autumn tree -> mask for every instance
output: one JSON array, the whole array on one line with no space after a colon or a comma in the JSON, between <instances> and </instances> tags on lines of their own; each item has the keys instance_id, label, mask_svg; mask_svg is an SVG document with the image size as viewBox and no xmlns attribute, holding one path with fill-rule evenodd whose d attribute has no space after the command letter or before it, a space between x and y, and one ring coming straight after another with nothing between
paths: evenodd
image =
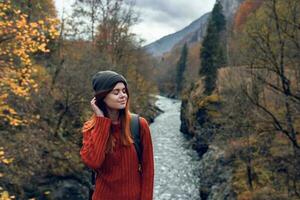
<instances>
[{"instance_id":1,"label":"autumn tree","mask_svg":"<svg viewBox=\"0 0 300 200\"><path fill-rule=\"evenodd\" d=\"M299 68L298 58L300 53L299 44L299 40L295 40L299 35L300 30L297 24L299 24L300 20L296 13L299 11L300 7L295 0L284 1L280 0L269 0L265 2L264 9L261 9L256 16L261 20L255 20L253 17L251 22L249 22L247 32L248 39L246 42L248 45L249 60L251 69L255 70L258 72L253 71L253 75L257 81L261 82L262 84L282 98L282 105L286 113L282 115L283 119L265 106L256 101L253 102L260 108L272 119L275 130L283 132L291 142L291 143L296 149L300 149L300 147L296 137L298 133L295 128L295 120L294 115L298 112L292 108L294 108L300 104L300 98L297 85L299 84L293 75L298 74Z\"/></svg>"},{"instance_id":2,"label":"autumn tree","mask_svg":"<svg viewBox=\"0 0 300 200\"><path fill-rule=\"evenodd\" d=\"M213 9L211 16L208 23L207 32L203 40L200 55L201 67L199 72L201 76L204 76L205 92L206 94L210 94L215 88L217 72L217 69L225 65L226 63L226 54L224 49L224 45L222 45L221 38L221 34L225 29L225 18L222 12L222 6L220 2L221 1L217 1Z\"/></svg>"},{"instance_id":3,"label":"autumn tree","mask_svg":"<svg viewBox=\"0 0 300 200\"><path fill-rule=\"evenodd\" d=\"M66 35L68 39L80 39L89 40L93 42L94 43L95 42L95 38L96 28L101 18L100 11L100 2L102 1L96 0L76 0L72 6L73 10L72 11L72 15L68 18L66 20L66 24L68 25L69 29L68 33Z\"/></svg>"},{"instance_id":4,"label":"autumn tree","mask_svg":"<svg viewBox=\"0 0 300 200\"><path fill-rule=\"evenodd\" d=\"M11 105L10 101L14 96L21 97L27 100L30 98L30 92L33 90L37 90L37 84L32 77L36 70L33 65L32 55L37 52L48 52L47 45L49 39L53 39L57 37L57 31L56 27L57 23L56 19L48 18L34 22L29 22L27 19L28 15L21 13L21 11L13 7L9 1L0 4L0 65L1 69L0 74L0 101L1 99L0 108L0 117L6 121L11 125L19 125L23 123L27 123L30 119L22 119L15 109L15 105Z\"/></svg>"},{"instance_id":5,"label":"autumn tree","mask_svg":"<svg viewBox=\"0 0 300 200\"><path fill-rule=\"evenodd\" d=\"M101 13L101 19L97 29L96 41L98 49L105 55L108 57L110 62L114 65L121 62L128 54L135 49L135 41L134 34L130 32L130 27L137 22L137 17L133 9L133 4L131 3L129 4L124 1L120 0L107 0L102 2L100 7Z\"/></svg>"},{"instance_id":6,"label":"autumn tree","mask_svg":"<svg viewBox=\"0 0 300 200\"><path fill-rule=\"evenodd\" d=\"M18 9L24 14L26 14L27 21L32 22L43 19L48 18L56 18L56 10L54 5L55 5L53 0L21 0L23 1L15 0L11 0L11 4L17 9Z\"/></svg>"},{"instance_id":7,"label":"autumn tree","mask_svg":"<svg viewBox=\"0 0 300 200\"><path fill-rule=\"evenodd\" d=\"M113 67L117 65L126 65L125 62L132 51L134 51L139 44L136 40L134 34L130 32L130 27L137 22L138 17L133 8L134 5L132 1L128 2L121 0L80 0L75 2L72 16L72 20L68 20L69 27L73 27L69 35L69 38L82 39L91 41L96 45L97 49L102 55L105 58L111 63ZM127 71L122 68L123 72Z\"/></svg>"},{"instance_id":8,"label":"autumn tree","mask_svg":"<svg viewBox=\"0 0 300 200\"><path fill-rule=\"evenodd\" d=\"M272 134L278 137L284 135L289 143L285 147L285 151L288 156L274 156L278 161L282 162L281 166L276 165L277 172L284 171L286 175L285 187L287 187L289 197L300 196L299 183L299 156L300 152L299 137L299 110L300 106L299 85L299 58L300 52L299 45L299 41L300 28L299 30L300 19L298 14L300 10L300 5L298 0L266 0L259 10L251 17L247 23L243 39L244 61L248 64L251 74L252 80L258 87L255 88L256 92L251 94L245 88L245 92L252 103L259 111L257 123L259 123L261 132ZM272 142L278 146L278 141L275 140ZM277 182L280 179L276 178Z\"/></svg>"}]
</instances>

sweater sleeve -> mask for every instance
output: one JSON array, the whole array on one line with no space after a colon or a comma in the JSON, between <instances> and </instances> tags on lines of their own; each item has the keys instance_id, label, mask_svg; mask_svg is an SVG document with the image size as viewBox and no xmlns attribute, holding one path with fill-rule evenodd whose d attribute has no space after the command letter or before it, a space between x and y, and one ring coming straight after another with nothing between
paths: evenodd
<instances>
[{"instance_id":1,"label":"sweater sleeve","mask_svg":"<svg viewBox=\"0 0 300 200\"><path fill-rule=\"evenodd\" d=\"M83 142L82 147L80 151L81 158L86 165L91 168L95 170L101 166L104 160L105 156L105 152L106 146L109 136L109 132L111 123L111 119L104 117L96 117L96 122L93 128L92 129L85 132L83 132Z\"/></svg>"},{"instance_id":2,"label":"sweater sleeve","mask_svg":"<svg viewBox=\"0 0 300 200\"><path fill-rule=\"evenodd\" d=\"M153 198L154 177L154 166L153 149L151 136L149 126L147 122L144 118L140 118L141 132L142 154L142 170L141 191L141 200L152 200Z\"/></svg>"}]
</instances>

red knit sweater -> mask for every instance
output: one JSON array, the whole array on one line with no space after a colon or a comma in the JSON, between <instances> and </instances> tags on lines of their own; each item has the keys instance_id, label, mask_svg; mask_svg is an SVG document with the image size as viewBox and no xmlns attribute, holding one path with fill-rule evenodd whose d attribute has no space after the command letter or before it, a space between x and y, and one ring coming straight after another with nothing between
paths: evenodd
<instances>
[{"instance_id":1,"label":"red knit sweater","mask_svg":"<svg viewBox=\"0 0 300 200\"><path fill-rule=\"evenodd\" d=\"M96 117L96 124L92 129L83 133L83 145L80 152L81 157L84 163L89 167L97 171L95 190L93 196L93 200L153 200L153 190L154 168L153 153L152 142L149 127L147 122L144 118L140 118L140 132L142 151L142 174L138 170L138 159L134 144L128 147L121 145L120 135L121 131L120 125L111 124L111 119L104 117ZM116 140L114 151L106 154L105 150L109 135L110 127L112 128L112 133Z\"/></svg>"}]
</instances>

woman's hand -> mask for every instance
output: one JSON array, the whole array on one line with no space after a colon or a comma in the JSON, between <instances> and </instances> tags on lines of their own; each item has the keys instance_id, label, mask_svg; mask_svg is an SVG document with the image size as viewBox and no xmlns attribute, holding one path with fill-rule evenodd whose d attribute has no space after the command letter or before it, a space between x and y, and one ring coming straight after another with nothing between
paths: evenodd
<instances>
[{"instance_id":1,"label":"woman's hand","mask_svg":"<svg viewBox=\"0 0 300 200\"><path fill-rule=\"evenodd\" d=\"M103 117L104 116L103 112L96 104L96 98L95 97L91 100L90 104L91 102L91 106L94 112L97 116L99 116Z\"/></svg>"}]
</instances>

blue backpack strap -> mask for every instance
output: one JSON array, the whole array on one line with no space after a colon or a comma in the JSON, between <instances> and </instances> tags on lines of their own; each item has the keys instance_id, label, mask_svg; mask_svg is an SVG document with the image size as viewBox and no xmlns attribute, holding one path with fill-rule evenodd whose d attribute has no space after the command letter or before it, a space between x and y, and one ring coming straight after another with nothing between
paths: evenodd
<instances>
[{"instance_id":1,"label":"blue backpack strap","mask_svg":"<svg viewBox=\"0 0 300 200\"><path fill-rule=\"evenodd\" d=\"M142 155L141 141L140 136L140 130L139 115L131 113L131 122L130 126L133 139L134 139L134 143L138 158L139 162L139 171L141 171Z\"/></svg>"}]
</instances>

